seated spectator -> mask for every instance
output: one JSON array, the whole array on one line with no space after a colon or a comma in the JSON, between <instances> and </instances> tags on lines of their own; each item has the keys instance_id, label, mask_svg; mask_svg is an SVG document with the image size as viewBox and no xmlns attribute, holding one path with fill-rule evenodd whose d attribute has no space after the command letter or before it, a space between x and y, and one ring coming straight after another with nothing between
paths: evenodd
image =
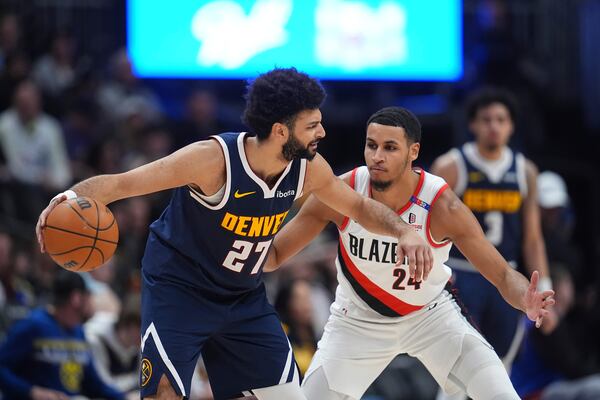
<instances>
[{"instance_id":1,"label":"seated spectator","mask_svg":"<svg viewBox=\"0 0 600 400\"><path fill-rule=\"evenodd\" d=\"M313 312L311 298L311 286L307 281L298 279L287 282L282 285L277 295L275 303L275 308L279 315L293 350L294 354L301 376L305 373L316 350L316 346L317 342L313 327Z\"/></svg>"},{"instance_id":2,"label":"seated spectator","mask_svg":"<svg viewBox=\"0 0 600 400\"><path fill-rule=\"evenodd\" d=\"M157 96L150 90L144 86L142 82L134 74L132 68L131 61L125 49L121 49L114 54L111 61L111 80L101 86L98 93L98 101L106 116L112 120L120 119L131 113L133 107L138 112L144 115L148 120L153 121L157 120L160 116L161 112L159 102Z\"/></svg>"},{"instance_id":3,"label":"seated spectator","mask_svg":"<svg viewBox=\"0 0 600 400\"><path fill-rule=\"evenodd\" d=\"M32 287L26 280L21 278L16 272L16 252L14 248L13 238L7 233L0 230L0 340L4 337L7 327L11 326L14 322L27 316L30 310L35 305L35 298Z\"/></svg>"},{"instance_id":4,"label":"seated spectator","mask_svg":"<svg viewBox=\"0 0 600 400\"><path fill-rule=\"evenodd\" d=\"M556 173L549 171L545 171L539 174L537 181L541 223L549 261L563 263L568 265L575 281L585 283L585 272L582 267L582 253L573 243L572 238L575 226L575 215L564 179Z\"/></svg>"},{"instance_id":5,"label":"seated spectator","mask_svg":"<svg viewBox=\"0 0 600 400\"><path fill-rule=\"evenodd\" d=\"M92 353L83 333L82 322L90 316L90 307L89 296L82 277L75 273L59 270L53 282L53 300L49 307L34 310L29 317L15 324L9 332L5 342L0 347L0 389L8 399L66 399L71 396L86 396L91 398L114 399L125 399L122 394L102 381L95 368Z\"/></svg>"},{"instance_id":6,"label":"seated spectator","mask_svg":"<svg viewBox=\"0 0 600 400\"><path fill-rule=\"evenodd\" d=\"M582 323L581 319L570 319L575 298L575 292L571 276L567 268L559 264L553 264L550 269L554 286L556 304L545 319L541 328L537 330L531 320L523 321L527 325L524 339L519 353L512 367L511 379L519 395L526 400L585 400L600 399L600 369L588 342L576 325Z\"/></svg>"},{"instance_id":7,"label":"seated spectator","mask_svg":"<svg viewBox=\"0 0 600 400\"><path fill-rule=\"evenodd\" d=\"M15 212L19 219L31 222L36 220L40 209L43 209L48 200L48 195L61 191L71 182L71 176L70 165L67 156L62 131L57 121L42 111L40 96L37 87L30 81L24 81L18 86L14 96L14 106L0 115L0 150L4 153L8 170L14 185L12 189Z\"/></svg>"},{"instance_id":8,"label":"seated spectator","mask_svg":"<svg viewBox=\"0 0 600 400\"><path fill-rule=\"evenodd\" d=\"M42 56L35 64L33 68L33 77L35 81L46 95L53 99L59 96L74 83L76 77L76 73L74 53L74 39L66 32L60 32L54 36L51 45L50 52Z\"/></svg>"},{"instance_id":9,"label":"seated spectator","mask_svg":"<svg viewBox=\"0 0 600 400\"><path fill-rule=\"evenodd\" d=\"M90 342L94 357L95 364L100 376L107 382L124 392L137 391L139 383L140 341L141 318L139 308L139 298L136 297L129 307L125 306L116 320L105 315L97 320L96 316L85 325L86 338Z\"/></svg>"}]
</instances>

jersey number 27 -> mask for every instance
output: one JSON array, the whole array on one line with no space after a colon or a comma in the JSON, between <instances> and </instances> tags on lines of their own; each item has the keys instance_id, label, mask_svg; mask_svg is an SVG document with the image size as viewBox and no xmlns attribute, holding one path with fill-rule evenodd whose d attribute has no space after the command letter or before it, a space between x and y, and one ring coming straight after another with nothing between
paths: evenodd
<instances>
[{"instance_id":1,"label":"jersey number 27","mask_svg":"<svg viewBox=\"0 0 600 400\"><path fill-rule=\"evenodd\" d=\"M229 251L222 264L225 267L231 270L239 273L245 265L246 261L252 253L260 253L260 256L249 274L256 274L259 270L268 252L272 239L268 241L254 243L242 240L235 240L232 246L232 250Z\"/></svg>"}]
</instances>

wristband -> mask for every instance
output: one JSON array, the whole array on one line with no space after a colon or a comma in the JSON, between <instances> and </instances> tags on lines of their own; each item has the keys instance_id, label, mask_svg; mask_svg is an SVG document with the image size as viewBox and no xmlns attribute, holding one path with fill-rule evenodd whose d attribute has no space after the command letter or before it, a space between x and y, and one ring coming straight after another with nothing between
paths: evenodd
<instances>
[{"instance_id":1,"label":"wristband","mask_svg":"<svg viewBox=\"0 0 600 400\"><path fill-rule=\"evenodd\" d=\"M67 199L74 199L78 197L78 195L72 190L68 190L62 193L62 194L66 195Z\"/></svg>"},{"instance_id":2,"label":"wristband","mask_svg":"<svg viewBox=\"0 0 600 400\"><path fill-rule=\"evenodd\" d=\"M550 277L542 277L538 282L537 288L539 292L543 292L548 290L552 290L553 286L552 287L552 282Z\"/></svg>"},{"instance_id":3,"label":"wristband","mask_svg":"<svg viewBox=\"0 0 600 400\"><path fill-rule=\"evenodd\" d=\"M68 190L64 192L58 194L52 198L51 202L60 197L63 195L66 195L67 199L67 200L74 199L78 197L76 193L72 190Z\"/></svg>"}]
</instances>

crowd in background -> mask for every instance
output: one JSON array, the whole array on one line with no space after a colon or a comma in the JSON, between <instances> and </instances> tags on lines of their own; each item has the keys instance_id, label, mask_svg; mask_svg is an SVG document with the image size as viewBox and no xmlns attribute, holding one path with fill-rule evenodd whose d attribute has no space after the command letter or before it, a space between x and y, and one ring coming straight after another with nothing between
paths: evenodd
<instances>
[{"instance_id":1,"label":"crowd in background","mask_svg":"<svg viewBox=\"0 0 600 400\"><path fill-rule=\"evenodd\" d=\"M33 309L53 304L59 267L47 256L40 253L34 235L34 222L51 197L76 182L96 174L118 173L160 158L187 144L221 132L243 130L239 115L243 85L234 82L222 83L236 95L232 96L218 89L219 82L196 82L177 92L177 107L169 101L175 96L160 83L137 79L125 49L115 47L111 56L100 60L90 56L85 44L65 26L44 33L45 45L30 46L33 27L22 23L22 15L0 7L0 344L6 339L15 323L28 318ZM339 173L361 163L364 122L351 117L359 107L374 112L381 103L393 103L414 109L424 123L423 166L452 145L467 139L467 130L460 116L461 101L469 91L482 84L499 84L513 90L521 102L520 115L525 128L517 131L516 145L532 156L543 170L557 165L545 162L539 146L551 148L554 138L565 141L576 132L547 133L548 120L538 101L549 79L542 67L526 57L504 30L507 2L486 0L472 3L479 22L465 27L466 77L454 85L436 87L435 98L443 95L447 106L442 119L432 119L432 105L423 106L422 97L398 94L381 83L374 84L368 104L344 102L347 91L361 91L360 84L324 84L331 94L324 107L324 125L328 133L322 152ZM597 252L584 246L600 242L598 237L582 239L590 231L580 226L597 222L583 210L590 204L580 189L570 195L577 183L590 184L579 175L574 182L552 173L542 174L538 182L544 234L557 294L557 318L550 328L529 332L522 351L537 354L536 361L555 370L556 381L590 376L600 371L600 354L597 334L600 324L597 302ZM82 274L92 311L80 318L99 378L118 391L135 393L139 377L139 329L140 263L150 223L159 215L171 195L167 192L120 201L110 205L121 232L116 257L94 272ZM289 336L301 372L306 370L328 317L336 285L334 259L336 254L335 229L331 229L280 271L265 276L268 291ZM432 399L437 391L434 381L414 359L398 356L365 395L371 399ZM199 365L191 398L208 399L211 394L203 368ZM0 350L0 385L4 384L2 359L3 354ZM580 128L580 123L555 126ZM563 175L569 178L574 172L566 168ZM598 182L598 170L590 176ZM531 357L516 361L528 363Z\"/></svg>"}]
</instances>

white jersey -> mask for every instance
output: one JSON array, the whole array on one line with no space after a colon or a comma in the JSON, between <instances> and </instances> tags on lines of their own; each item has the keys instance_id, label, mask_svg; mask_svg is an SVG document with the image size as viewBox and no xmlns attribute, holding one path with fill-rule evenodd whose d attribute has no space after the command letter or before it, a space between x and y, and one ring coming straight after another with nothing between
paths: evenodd
<instances>
[{"instance_id":1,"label":"white jersey","mask_svg":"<svg viewBox=\"0 0 600 400\"><path fill-rule=\"evenodd\" d=\"M340 242L336 263L339 286L336 292L336 302L338 306L345 303L349 300L358 307L367 310L374 310L383 316L390 317L404 316L423 307L440 295L451 276L451 270L445 263L452 245L450 241L436 242L430 234L430 210L438 198L448 186L443 179L422 170L414 170L421 175L415 191L408 203L397 212L405 222L413 226L420 236L429 243L433 254L433 267L426 281L416 282L409 276L407 265L396 267L397 238L375 234L368 231L356 222L346 218L339 229ZM369 172L367 166L360 166L353 171L350 180L350 186L360 194L369 197L371 193Z\"/></svg>"}]
</instances>

